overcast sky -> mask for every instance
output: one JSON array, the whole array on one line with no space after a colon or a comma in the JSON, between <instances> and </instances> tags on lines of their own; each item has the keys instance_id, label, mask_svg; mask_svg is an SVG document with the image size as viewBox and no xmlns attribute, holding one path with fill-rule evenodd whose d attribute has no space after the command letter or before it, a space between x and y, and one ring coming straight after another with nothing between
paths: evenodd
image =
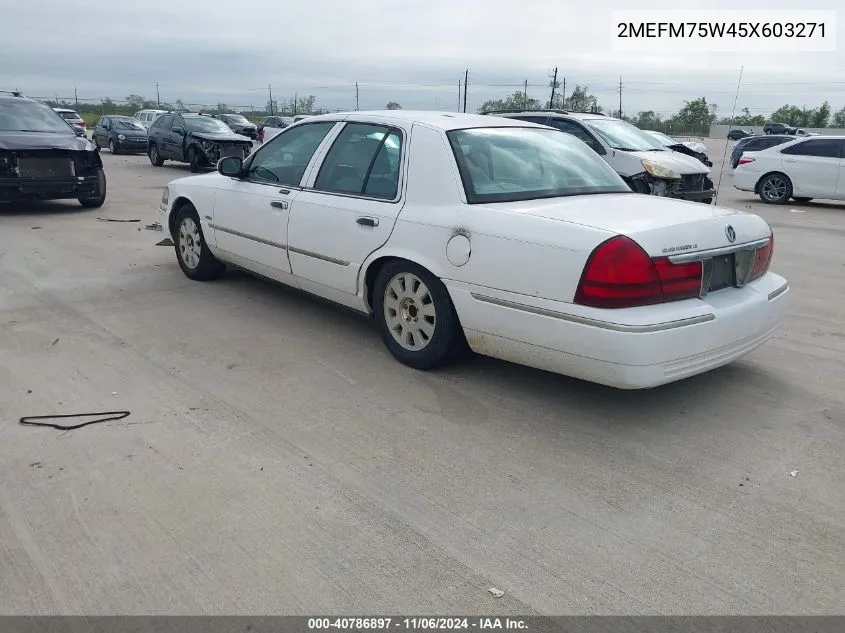
<instances>
[{"instance_id":1,"label":"overcast sky","mask_svg":"<svg viewBox=\"0 0 845 633\"><path fill-rule=\"evenodd\" d=\"M586 84L607 110L618 107L617 83L622 76L624 113L650 109L667 115L681 107L683 100L703 96L718 105L720 114L730 114L740 65L746 66L738 108L749 107L753 113L767 113L783 104L815 106L827 98L835 110L845 106L845 7L840 0L819 0L810 9L841 9L838 22L842 43L835 53L750 53L657 52L649 54L613 51L611 10L630 9L632 4L603 0L332 0L217 2L193 0L146 0L131 3L119 0L14 0L4 3L0 25L0 84L0 88L20 89L33 96L73 98L75 85L81 98L109 97L118 101L133 93L155 100L158 81L162 100L190 103L264 106L271 83L275 99L313 93L319 106L331 109L355 109L355 82L359 81L360 109L382 108L391 99L406 108L458 109L458 81L469 68L468 112L487 99L501 97L529 81L528 95L547 100L551 70L557 65L569 92L575 84ZM702 3L677 2L642 5L649 8L699 9ZM737 9L737 0L712 0L706 9ZM740 9L763 9L769 2L746 0ZM778 8L799 9L795 0Z\"/></svg>"}]
</instances>

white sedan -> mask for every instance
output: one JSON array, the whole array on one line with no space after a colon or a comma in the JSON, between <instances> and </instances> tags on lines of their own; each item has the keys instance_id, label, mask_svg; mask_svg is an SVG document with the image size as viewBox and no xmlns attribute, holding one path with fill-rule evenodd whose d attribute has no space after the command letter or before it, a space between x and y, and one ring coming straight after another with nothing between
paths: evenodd
<instances>
[{"instance_id":1,"label":"white sedan","mask_svg":"<svg viewBox=\"0 0 845 633\"><path fill-rule=\"evenodd\" d=\"M738 189L757 193L764 202L771 204L783 204L792 199L798 202L807 202L815 198L845 200L845 136L813 136L796 139L761 151L746 151L739 160L734 175L734 186Z\"/></svg>"},{"instance_id":2,"label":"white sedan","mask_svg":"<svg viewBox=\"0 0 845 633\"><path fill-rule=\"evenodd\" d=\"M189 279L212 280L232 264L373 316L387 349L402 363L422 370L442 366L467 350L616 387L633 389L657 386L722 366L750 352L773 335L787 310L788 281L768 270L774 248L771 229L761 217L739 211L634 193L602 158L574 136L515 119L436 112L384 111L315 116L287 128L244 160L229 156L218 163L218 172L174 180L164 189L160 221L173 237L178 262Z\"/></svg>"}]
</instances>

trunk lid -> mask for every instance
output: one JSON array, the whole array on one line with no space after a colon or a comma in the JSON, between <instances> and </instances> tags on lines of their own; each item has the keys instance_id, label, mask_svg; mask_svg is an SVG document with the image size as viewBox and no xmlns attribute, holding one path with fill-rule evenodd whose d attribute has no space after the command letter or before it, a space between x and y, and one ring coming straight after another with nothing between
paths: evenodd
<instances>
[{"instance_id":1,"label":"trunk lid","mask_svg":"<svg viewBox=\"0 0 845 633\"><path fill-rule=\"evenodd\" d=\"M731 209L693 202L647 195L623 194L590 195L489 205L496 209L581 225L633 238L652 257L671 256L715 249L741 249L742 245L768 238L771 232L769 225L759 216Z\"/></svg>"}]
</instances>

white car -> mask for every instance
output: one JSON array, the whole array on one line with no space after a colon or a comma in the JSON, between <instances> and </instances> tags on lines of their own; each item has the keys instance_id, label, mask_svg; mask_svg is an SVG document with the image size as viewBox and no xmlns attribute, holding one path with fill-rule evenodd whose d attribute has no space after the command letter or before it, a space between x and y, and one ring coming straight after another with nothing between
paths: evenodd
<instances>
[{"instance_id":1,"label":"white car","mask_svg":"<svg viewBox=\"0 0 845 633\"><path fill-rule=\"evenodd\" d=\"M84 131L86 131L86 124L84 120L76 111L65 108L52 108L56 112L71 125L75 127L80 128Z\"/></svg>"},{"instance_id":2,"label":"white car","mask_svg":"<svg viewBox=\"0 0 845 633\"><path fill-rule=\"evenodd\" d=\"M653 137L626 121L598 113L571 112L556 110L498 110L487 114L546 125L576 136L604 158L635 192L639 193L697 201L710 204L715 194L713 183L709 176L711 169L698 159L666 148Z\"/></svg>"},{"instance_id":3,"label":"white car","mask_svg":"<svg viewBox=\"0 0 845 633\"><path fill-rule=\"evenodd\" d=\"M845 200L845 136L813 136L789 141L764 150L743 152L734 174L734 186L738 189L758 194L763 201L770 204L783 204L793 199L799 202L806 202L816 198Z\"/></svg>"},{"instance_id":4,"label":"white car","mask_svg":"<svg viewBox=\"0 0 845 633\"><path fill-rule=\"evenodd\" d=\"M234 156L219 160L218 172L173 180L163 191L159 220L173 238L178 263L189 279L212 280L232 264L373 316L385 345L398 361L419 369L435 368L456 358L469 347L478 353L625 389L653 387L725 365L753 350L774 334L788 306L788 281L769 270L773 249L772 229L761 217L739 211L634 193L606 162L575 137L542 126L511 119L438 112L387 111L320 115L290 126L243 160Z\"/></svg>"},{"instance_id":5,"label":"white car","mask_svg":"<svg viewBox=\"0 0 845 633\"><path fill-rule=\"evenodd\" d=\"M695 152L707 154L707 147L703 142L697 141L680 141L661 132L653 130L642 130L647 134L659 142L663 146L669 148L675 145L682 145Z\"/></svg>"},{"instance_id":6,"label":"white car","mask_svg":"<svg viewBox=\"0 0 845 633\"><path fill-rule=\"evenodd\" d=\"M147 130L156 119L167 112L166 110L154 109L145 109L139 111L134 114L134 118L140 122Z\"/></svg>"}]
</instances>

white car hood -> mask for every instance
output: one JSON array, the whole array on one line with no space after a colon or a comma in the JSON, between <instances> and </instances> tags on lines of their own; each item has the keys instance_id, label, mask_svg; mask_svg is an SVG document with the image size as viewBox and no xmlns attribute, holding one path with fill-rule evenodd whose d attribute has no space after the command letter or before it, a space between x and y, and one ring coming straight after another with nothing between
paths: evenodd
<instances>
[{"instance_id":1,"label":"white car hood","mask_svg":"<svg viewBox=\"0 0 845 633\"><path fill-rule=\"evenodd\" d=\"M613 151L631 155L643 160L649 160L661 164L682 174L709 174L711 170L696 158L670 150L662 151L644 151L622 152L618 149Z\"/></svg>"},{"instance_id":2,"label":"white car hood","mask_svg":"<svg viewBox=\"0 0 845 633\"><path fill-rule=\"evenodd\" d=\"M693 141L687 141L682 144L694 151L702 153L706 153L707 149L704 143Z\"/></svg>"}]
</instances>

